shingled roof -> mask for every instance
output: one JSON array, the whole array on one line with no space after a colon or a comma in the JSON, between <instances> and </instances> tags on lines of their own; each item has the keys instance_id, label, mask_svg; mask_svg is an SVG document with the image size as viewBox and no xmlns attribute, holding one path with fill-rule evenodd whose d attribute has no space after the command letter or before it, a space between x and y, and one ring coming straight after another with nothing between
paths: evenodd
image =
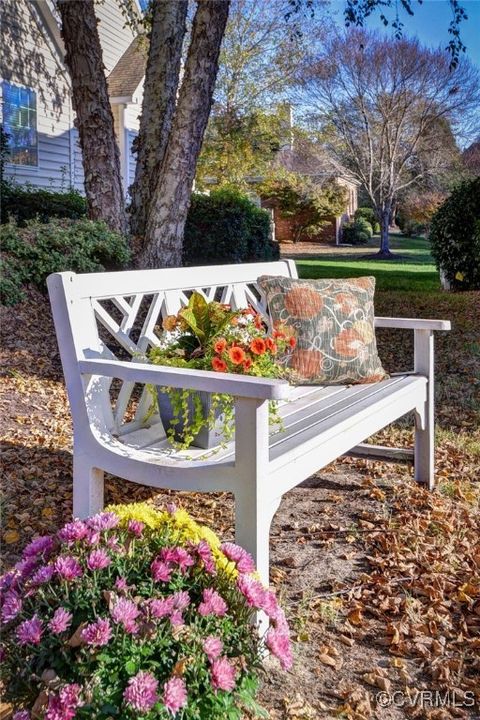
<instances>
[{"instance_id":1,"label":"shingled roof","mask_svg":"<svg viewBox=\"0 0 480 720\"><path fill-rule=\"evenodd\" d=\"M143 78L145 74L147 58L147 54L145 38L141 36L137 36L132 42L110 73L107 79L109 92L110 97L132 97Z\"/></svg>"}]
</instances>

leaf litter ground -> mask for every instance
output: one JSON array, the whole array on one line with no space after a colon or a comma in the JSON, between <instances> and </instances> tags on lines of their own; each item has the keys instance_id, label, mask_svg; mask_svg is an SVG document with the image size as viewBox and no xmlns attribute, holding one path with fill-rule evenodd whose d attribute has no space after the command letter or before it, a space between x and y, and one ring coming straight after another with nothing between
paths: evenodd
<instances>
[{"instance_id":1,"label":"leaf litter ground","mask_svg":"<svg viewBox=\"0 0 480 720\"><path fill-rule=\"evenodd\" d=\"M479 427L480 347L478 326L479 292L457 295L380 292L377 299L377 314L451 318L454 330L438 337L437 346L437 464L438 490L431 494L413 484L408 466L349 459L337 461L286 495L273 522L271 537L272 580L285 603L295 638L295 667L287 676L268 660L260 699L274 719L344 718L348 720L414 718L433 720L480 717L480 431ZM6 568L17 559L23 545L36 535L54 531L71 516L72 426L47 300L33 291L23 305L1 309L2 330L1 425L3 477L3 560ZM146 499L158 506L173 498L203 522L209 523L224 537L232 536L232 499L226 494L163 493L108 477L107 502L125 502ZM412 344L409 332L384 330L380 338L380 353L387 370L411 368ZM412 443L411 418L380 433L374 441L401 447Z\"/></svg>"}]
</instances>

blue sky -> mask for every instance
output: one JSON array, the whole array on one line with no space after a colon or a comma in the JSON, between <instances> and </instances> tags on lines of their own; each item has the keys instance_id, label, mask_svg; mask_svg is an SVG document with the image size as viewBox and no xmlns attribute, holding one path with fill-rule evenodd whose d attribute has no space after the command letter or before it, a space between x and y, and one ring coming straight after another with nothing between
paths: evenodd
<instances>
[{"instance_id":1,"label":"blue sky","mask_svg":"<svg viewBox=\"0 0 480 720\"><path fill-rule=\"evenodd\" d=\"M437 46L446 47L449 41L448 27L452 18L452 12L448 0L425 0L422 4L414 2L414 16L412 17L403 11L400 16L404 24L404 32L405 36L417 35L421 42L429 46ZM461 23L461 37L467 48L467 55L480 69L480 0L460 0L468 15L468 20ZM374 29L380 29L384 32L391 33L392 31L390 27L385 28L379 18L381 11L376 11L372 17L367 20L367 27ZM331 0L330 7L336 18L338 23L343 23L343 10L345 6L344 0ZM393 19L395 15L395 9L386 9L385 13L389 19Z\"/></svg>"}]
</instances>

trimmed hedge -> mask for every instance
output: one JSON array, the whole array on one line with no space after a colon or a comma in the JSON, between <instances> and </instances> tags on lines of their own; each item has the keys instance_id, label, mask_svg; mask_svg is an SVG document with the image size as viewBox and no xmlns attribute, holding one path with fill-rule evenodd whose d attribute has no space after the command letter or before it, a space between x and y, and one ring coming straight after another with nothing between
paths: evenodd
<instances>
[{"instance_id":1,"label":"trimmed hedge","mask_svg":"<svg viewBox=\"0 0 480 720\"><path fill-rule=\"evenodd\" d=\"M47 224L29 220L23 229L13 222L0 226L0 240L2 255L0 270L0 302L5 305L14 305L24 298L24 286L31 283L42 291L46 290L45 282L48 275L54 272L66 271L83 272L98 272L107 269L120 269L130 260L130 254L126 239L108 228L104 223L89 220L53 219Z\"/></svg>"},{"instance_id":2,"label":"trimmed hedge","mask_svg":"<svg viewBox=\"0 0 480 720\"><path fill-rule=\"evenodd\" d=\"M32 186L21 186L4 180L1 184L1 213L0 220L3 225L12 219L23 228L28 221L38 219L43 223L49 222L50 218L63 218L78 219L86 215L87 208L85 198L74 189L67 192L57 192L36 188Z\"/></svg>"},{"instance_id":3,"label":"trimmed hedge","mask_svg":"<svg viewBox=\"0 0 480 720\"><path fill-rule=\"evenodd\" d=\"M472 180L461 183L440 207L433 216L430 228L430 234L431 250L438 269L442 271L454 290L480 290L480 176Z\"/></svg>"},{"instance_id":4,"label":"trimmed hedge","mask_svg":"<svg viewBox=\"0 0 480 720\"><path fill-rule=\"evenodd\" d=\"M185 229L183 261L185 265L227 263L237 263L253 261L266 261L278 259L279 255L278 245L270 241L270 218L267 212L259 208L244 195L234 190L226 189L213 190L209 195L193 193Z\"/></svg>"}]
</instances>

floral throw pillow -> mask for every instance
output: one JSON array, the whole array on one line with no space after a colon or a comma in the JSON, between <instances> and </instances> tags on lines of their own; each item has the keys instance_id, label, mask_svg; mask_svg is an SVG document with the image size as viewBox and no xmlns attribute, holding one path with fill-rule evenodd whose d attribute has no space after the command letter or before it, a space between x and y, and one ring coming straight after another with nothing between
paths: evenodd
<instances>
[{"instance_id":1,"label":"floral throw pillow","mask_svg":"<svg viewBox=\"0 0 480 720\"><path fill-rule=\"evenodd\" d=\"M272 276L262 276L257 281L267 300L269 312L273 323L274 332L281 332L287 328L294 333L297 342L293 354L279 360L293 371L293 379L302 384L341 384L372 383L387 377L377 352L374 325L374 299L375 277L365 277L345 279L302 280Z\"/></svg>"}]
</instances>

